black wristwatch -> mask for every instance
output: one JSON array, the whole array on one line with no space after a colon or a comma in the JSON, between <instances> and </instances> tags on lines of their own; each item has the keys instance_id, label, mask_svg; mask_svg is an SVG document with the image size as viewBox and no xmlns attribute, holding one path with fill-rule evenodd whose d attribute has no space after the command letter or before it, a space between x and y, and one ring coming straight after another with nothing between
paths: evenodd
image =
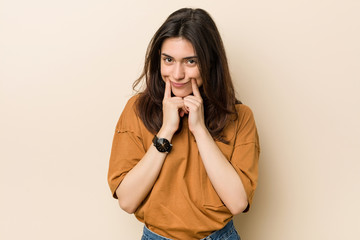
<instances>
[{"instance_id":1,"label":"black wristwatch","mask_svg":"<svg viewBox=\"0 0 360 240\"><path fill-rule=\"evenodd\" d=\"M169 153L171 151L172 147L172 145L167 139L163 138L159 138L155 135L152 141L154 145L159 152L167 152Z\"/></svg>"}]
</instances>

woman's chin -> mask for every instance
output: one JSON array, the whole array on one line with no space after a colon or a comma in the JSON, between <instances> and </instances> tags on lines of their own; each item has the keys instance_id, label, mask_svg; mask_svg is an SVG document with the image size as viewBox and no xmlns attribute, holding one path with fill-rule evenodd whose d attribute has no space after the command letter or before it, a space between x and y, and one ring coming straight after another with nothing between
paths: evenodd
<instances>
[{"instance_id":1,"label":"woman's chin","mask_svg":"<svg viewBox=\"0 0 360 240\"><path fill-rule=\"evenodd\" d=\"M190 95L191 93L192 95L192 92L186 91L180 91L172 90L172 92L174 96L183 98Z\"/></svg>"}]
</instances>

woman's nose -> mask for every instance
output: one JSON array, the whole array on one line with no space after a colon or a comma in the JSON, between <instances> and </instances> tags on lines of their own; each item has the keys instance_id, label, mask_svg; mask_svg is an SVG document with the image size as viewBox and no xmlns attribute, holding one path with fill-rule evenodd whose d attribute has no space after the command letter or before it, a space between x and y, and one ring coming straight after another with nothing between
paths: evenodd
<instances>
[{"instance_id":1,"label":"woman's nose","mask_svg":"<svg viewBox=\"0 0 360 240\"><path fill-rule=\"evenodd\" d=\"M174 67L173 76L175 80L180 80L184 78L185 76L185 72L182 64L181 63L177 63Z\"/></svg>"}]
</instances>

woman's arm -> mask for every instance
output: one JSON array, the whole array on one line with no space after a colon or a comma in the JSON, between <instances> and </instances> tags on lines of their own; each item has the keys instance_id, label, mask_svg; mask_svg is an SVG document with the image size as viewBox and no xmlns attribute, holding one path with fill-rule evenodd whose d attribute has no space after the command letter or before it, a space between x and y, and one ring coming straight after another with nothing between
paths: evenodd
<instances>
[{"instance_id":1,"label":"woman's arm","mask_svg":"<svg viewBox=\"0 0 360 240\"><path fill-rule=\"evenodd\" d=\"M133 169L129 171L117 189L116 193L120 207L128 213L134 213L140 204L145 198L148 194L155 182L159 174L161 169L167 153L162 153L157 150L152 144L144 156L137 164ZM170 135L159 132L157 137L166 138L170 140L172 136Z\"/></svg>"},{"instance_id":2,"label":"woman's arm","mask_svg":"<svg viewBox=\"0 0 360 240\"><path fill-rule=\"evenodd\" d=\"M134 213L138 207L148 194L152 187L153 187L162 167L167 154L166 153L159 152L152 144L148 149L146 153L142 158L127 174L117 188L116 193L120 207L125 211L129 213ZM171 86L168 80L166 81L166 85L163 102L163 124L160 130L157 134L157 138L165 138L170 141L178 128L180 120L180 115L183 115L187 111L183 109L184 107L184 100L179 97L171 97Z\"/></svg>"},{"instance_id":3,"label":"woman's arm","mask_svg":"<svg viewBox=\"0 0 360 240\"><path fill-rule=\"evenodd\" d=\"M233 215L239 214L245 210L248 204L247 197L242 181L236 171L220 150L205 126L204 121L203 105L201 96L195 81L192 81L193 91L194 96L189 96L184 99L185 106L189 112L189 128L195 137L200 154L208 176L214 188L221 199Z\"/></svg>"},{"instance_id":4,"label":"woman's arm","mask_svg":"<svg viewBox=\"0 0 360 240\"><path fill-rule=\"evenodd\" d=\"M220 150L210 134L207 129L199 129L193 133L195 137L200 154L207 173L210 180L214 188L221 199L233 215L237 215L245 210L248 204L247 197L243 184L239 176L233 167Z\"/></svg>"}]
</instances>

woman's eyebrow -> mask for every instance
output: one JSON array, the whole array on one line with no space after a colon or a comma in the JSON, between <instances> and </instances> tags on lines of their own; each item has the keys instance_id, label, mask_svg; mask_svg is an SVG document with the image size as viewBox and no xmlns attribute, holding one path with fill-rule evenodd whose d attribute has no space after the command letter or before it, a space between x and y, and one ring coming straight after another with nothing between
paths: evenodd
<instances>
[{"instance_id":1,"label":"woman's eyebrow","mask_svg":"<svg viewBox=\"0 0 360 240\"><path fill-rule=\"evenodd\" d=\"M183 58L185 60L195 58L199 58L196 56L191 56ZM165 53L160 54L162 55L170 58L174 58L173 57Z\"/></svg>"},{"instance_id":2,"label":"woman's eyebrow","mask_svg":"<svg viewBox=\"0 0 360 240\"><path fill-rule=\"evenodd\" d=\"M186 60L188 59L199 58L196 56L190 56L188 57L182 58Z\"/></svg>"},{"instance_id":3,"label":"woman's eyebrow","mask_svg":"<svg viewBox=\"0 0 360 240\"><path fill-rule=\"evenodd\" d=\"M164 53L160 54L162 55L170 58L174 58L172 57L171 56Z\"/></svg>"}]
</instances>

